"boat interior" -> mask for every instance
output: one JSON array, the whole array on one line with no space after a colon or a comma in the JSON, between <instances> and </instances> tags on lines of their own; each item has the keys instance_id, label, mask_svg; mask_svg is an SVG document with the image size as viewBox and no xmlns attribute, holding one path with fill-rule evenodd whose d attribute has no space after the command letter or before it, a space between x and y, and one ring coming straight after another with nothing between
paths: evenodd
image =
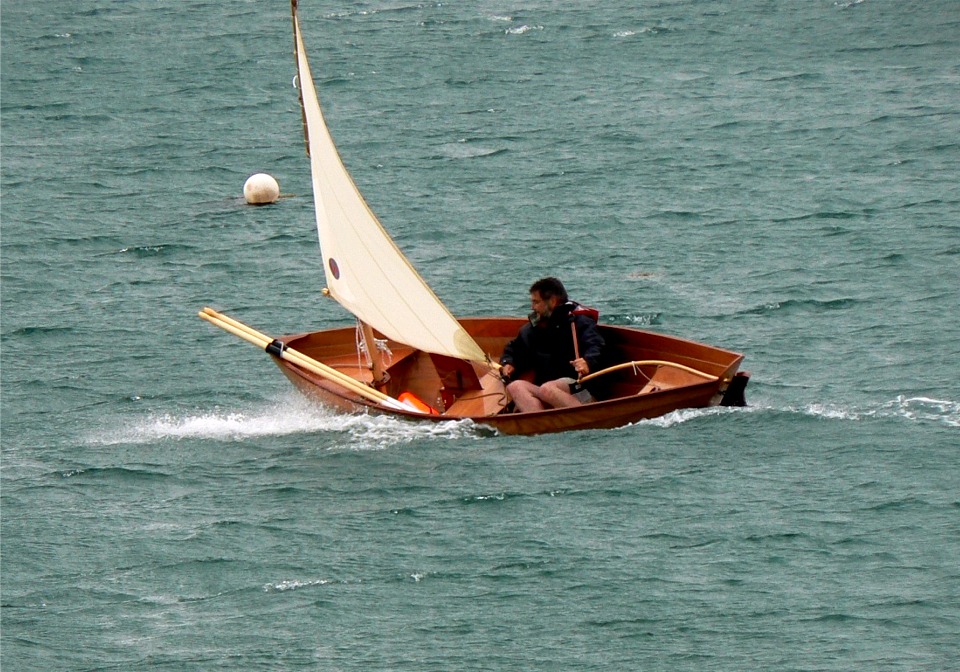
<instances>
[{"instance_id":1,"label":"boat interior","mask_svg":"<svg viewBox=\"0 0 960 672\"><path fill-rule=\"evenodd\" d=\"M481 364L429 353L375 335L384 374L376 386L391 397L417 404L424 411L453 418L470 417L489 417L512 410L503 383L496 372ZM645 395L705 383L714 384L718 378L731 377L741 359L740 355L690 341L634 329L601 325L601 332L607 342L609 363L620 366L603 375L603 393L599 400ZM288 346L367 384L374 384L374 375L365 355L359 354L357 333L353 327L298 335L282 339ZM512 318L463 318L461 323L493 361L497 361L507 342L515 336L524 320Z\"/></svg>"}]
</instances>

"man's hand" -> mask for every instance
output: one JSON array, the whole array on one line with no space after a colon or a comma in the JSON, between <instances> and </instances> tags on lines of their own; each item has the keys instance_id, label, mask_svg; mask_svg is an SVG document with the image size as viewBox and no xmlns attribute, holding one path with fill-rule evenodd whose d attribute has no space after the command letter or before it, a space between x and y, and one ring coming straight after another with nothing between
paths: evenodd
<instances>
[{"instance_id":1,"label":"man's hand","mask_svg":"<svg viewBox=\"0 0 960 672\"><path fill-rule=\"evenodd\" d=\"M573 367L579 376L583 376L589 374L589 366L585 359L579 358L570 362Z\"/></svg>"}]
</instances>

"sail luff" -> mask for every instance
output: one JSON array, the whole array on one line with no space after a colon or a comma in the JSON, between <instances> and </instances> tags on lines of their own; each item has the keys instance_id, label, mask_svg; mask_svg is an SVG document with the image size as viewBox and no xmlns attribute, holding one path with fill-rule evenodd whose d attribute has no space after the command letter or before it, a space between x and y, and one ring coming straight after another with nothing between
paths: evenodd
<instances>
[{"instance_id":1,"label":"sail luff","mask_svg":"<svg viewBox=\"0 0 960 672\"><path fill-rule=\"evenodd\" d=\"M310 158L317 228L329 292L342 306L389 338L429 352L485 363L490 359L432 291L382 226L360 193L342 162L322 115L305 50L294 0L292 6L300 95Z\"/></svg>"}]
</instances>

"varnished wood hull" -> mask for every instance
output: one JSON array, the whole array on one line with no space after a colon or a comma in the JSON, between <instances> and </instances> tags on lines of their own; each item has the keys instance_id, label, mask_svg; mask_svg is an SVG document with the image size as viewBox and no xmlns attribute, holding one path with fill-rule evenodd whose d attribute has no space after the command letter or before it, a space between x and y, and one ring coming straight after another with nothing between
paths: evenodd
<instances>
[{"instance_id":1,"label":"varnished wood hull","mask_svg":"<svg viewBox=\"0 0 960 672\"><path fill-rule=\"evenodd\" d=\"M437 415L390 409L368 401L346 389L275 356L274 361L299 390L329 406L347 413L365 412L394 415L424 422L469 419L507 434L540 434L573 430L614 428L687 408L700 408L719 404L731 380L736 376L743 355L680 338L632 328L600 325L613 361L665 360L717 377L713 381L669 367L640 367L639 373L629 369L609 374L610 398L572 408L523 413L501 411L507 402L501 381L478 366L459 364L459 370L451 363L397 343L387 342L390 353L386 363L389 379L383 390L394 398L407 391L441 412ZM294 349L363 382L372 382L372 372L357 359L355 328L338 328L285 337L282 341ZM508 341L515 336L524 321L517 318L462 318L461 323L487 353L496 360Z\"/></svg>"}]
</instances>

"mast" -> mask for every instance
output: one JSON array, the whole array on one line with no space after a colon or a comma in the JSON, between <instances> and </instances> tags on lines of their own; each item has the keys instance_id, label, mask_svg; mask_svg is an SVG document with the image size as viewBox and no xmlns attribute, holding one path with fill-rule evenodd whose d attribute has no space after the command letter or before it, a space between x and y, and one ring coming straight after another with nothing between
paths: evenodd
<instances>
[{"instance_id":1,"label":"mast","mask_svg":"<svg viewBox=\"0 0 960 672\"><path fill-rule=\"evenodd\" d=\"M302 87L299 82L300 74L298 66L296 78L297 81L296 86L301 113L302 127L304 138L305 150L308 158L310 155L309 132L307 122L306 112L303 99ZM294 23L293 40L295 62L299 64L299 51L298 28L297 24L298 20L298 0L291 0L291 5L292 19Z\"/></svg>"}]
</instances>

